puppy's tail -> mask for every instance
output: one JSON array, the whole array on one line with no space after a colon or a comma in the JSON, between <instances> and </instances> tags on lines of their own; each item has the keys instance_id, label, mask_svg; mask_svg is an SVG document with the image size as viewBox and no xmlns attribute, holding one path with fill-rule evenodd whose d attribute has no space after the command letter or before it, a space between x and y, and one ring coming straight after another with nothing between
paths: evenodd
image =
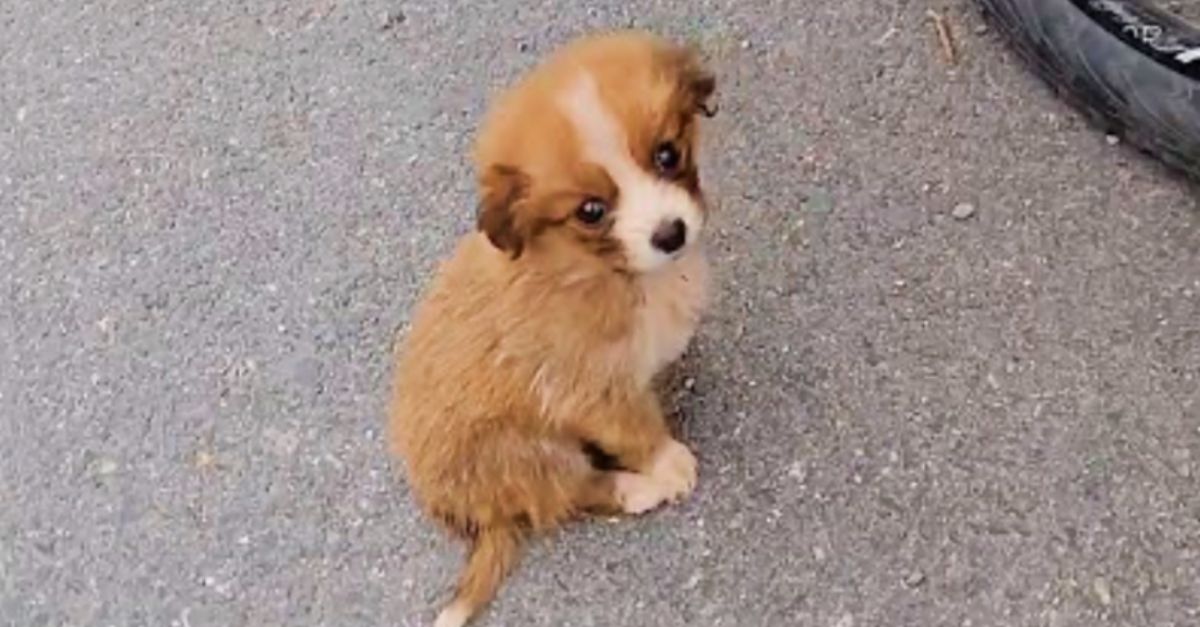
<instances>
[{"instance_id":1,"label":"puppy's tail","mask_svg":"<svg viewBox=\"0 0 1200 627\"><path fill-rule=\"evenodd\" d=\"M459 578L454 600L442 610L435 623L435 627L463 627L485 605L494 597L501 584L515 564L519 556L522 537L518 529L508 527L481 528L471 546L466 565Z\"/></svg>"}]
</instances>

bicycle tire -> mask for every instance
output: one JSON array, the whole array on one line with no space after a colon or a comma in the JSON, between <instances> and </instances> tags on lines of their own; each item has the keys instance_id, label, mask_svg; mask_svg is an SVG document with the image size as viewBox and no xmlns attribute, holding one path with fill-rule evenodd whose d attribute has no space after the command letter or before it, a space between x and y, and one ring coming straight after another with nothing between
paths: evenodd
<instances>
[{"instance_id":1,"label":"bicycle tire","mask_svg":"<svg viewBox=\"0 0 1200 627\"><path fill-rule=\"evenodd\" d=\"M1063 98L1108 133L1116 135L1200 183L1200 30L1144 0L977 0L989 22L995 25L1022 59Z\"/></svg>"}]
</instances>

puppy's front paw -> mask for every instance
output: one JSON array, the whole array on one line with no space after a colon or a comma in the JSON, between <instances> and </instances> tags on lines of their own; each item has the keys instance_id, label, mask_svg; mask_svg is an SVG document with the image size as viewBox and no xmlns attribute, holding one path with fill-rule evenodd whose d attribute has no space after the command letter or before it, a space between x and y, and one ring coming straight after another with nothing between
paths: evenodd
<instances>
[{"instance_id":1,"label":"puppy's front paw","mask_svg":"<svg viewBox=\"0 0 1200 627\"><path fill-rule=\"evenodd\" d=\"M626 514L637 515L650 511L667 500L668 496L661 484L650 477L638 473L628 472L615 472L615 491L617 500Z\"/></svg>"},{"instance_id":2,"label":"puppy's front paw","mask_svg":"<svg viewBox=\"0 0 1200 627\"><path fill-rule=\"evenodd\" d=\"M697 460L688 448L677 440L671 439L656 453L648 470L649 477L660 484L667 500L675 501L690 494L696 485L697 477Z\"/></svg>"}]
</instances>

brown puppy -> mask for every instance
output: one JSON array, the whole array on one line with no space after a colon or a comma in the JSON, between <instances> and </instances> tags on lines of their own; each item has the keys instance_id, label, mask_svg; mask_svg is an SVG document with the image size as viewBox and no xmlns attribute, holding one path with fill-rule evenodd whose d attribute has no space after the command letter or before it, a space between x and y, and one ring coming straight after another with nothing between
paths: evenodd
<instances>
[{"instance_id":1,"label":"brown puppy","mask_svg":"<svg viewBox=\"0 0 1200 627\"><path fill-rule=\"evenodd\" d=\"M516 558L523 534L549 530L582 513L641 513L690 493L696 481L696 458L672 437L650 383L655 374L685 351L705 302L708 271L699 240L707 217L697 172L697 116L706 113L715 82L689 51L644 34L628 32L585 38L562 49L497 101L479 136L476 157L482 198L477 233L465 237L442 268L417 311L397 365L390 419L391 448L405 460L412 492L430 514L471 545L454 601L437 617L437 627L462 626L491 599Z\"/></svg>"}]
</instances>

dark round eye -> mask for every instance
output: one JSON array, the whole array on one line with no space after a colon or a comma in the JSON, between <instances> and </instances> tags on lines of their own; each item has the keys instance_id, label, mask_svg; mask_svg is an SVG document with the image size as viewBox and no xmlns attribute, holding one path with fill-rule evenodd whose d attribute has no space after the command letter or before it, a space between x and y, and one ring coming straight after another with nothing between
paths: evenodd
<instances>
[{"instance_id":1,"label":"dark round eye","mask_svg":"<svg viewBox=\"0 0 1200 627\"><path fill-rule=\"evenodd\" d=\"M582 222L589 225L594 225L600 222L605 216L608 210L608 206L604 201L597 199L588 199L579 206L576 211L576 217Z\"/></svg>"},{"instance_id":2,"label":"dark round eye","mask_svg":"<svg viewBox=\"0 0 1200 627\"><path fill-rule=\"evenodd\" d=\"M665 142L660 144L654 149L653 156L653 161L656 168L663 174L674 174L679 167L681 160L681 156L677 147L673 143Z\"/></svg>"}]
</instances>

